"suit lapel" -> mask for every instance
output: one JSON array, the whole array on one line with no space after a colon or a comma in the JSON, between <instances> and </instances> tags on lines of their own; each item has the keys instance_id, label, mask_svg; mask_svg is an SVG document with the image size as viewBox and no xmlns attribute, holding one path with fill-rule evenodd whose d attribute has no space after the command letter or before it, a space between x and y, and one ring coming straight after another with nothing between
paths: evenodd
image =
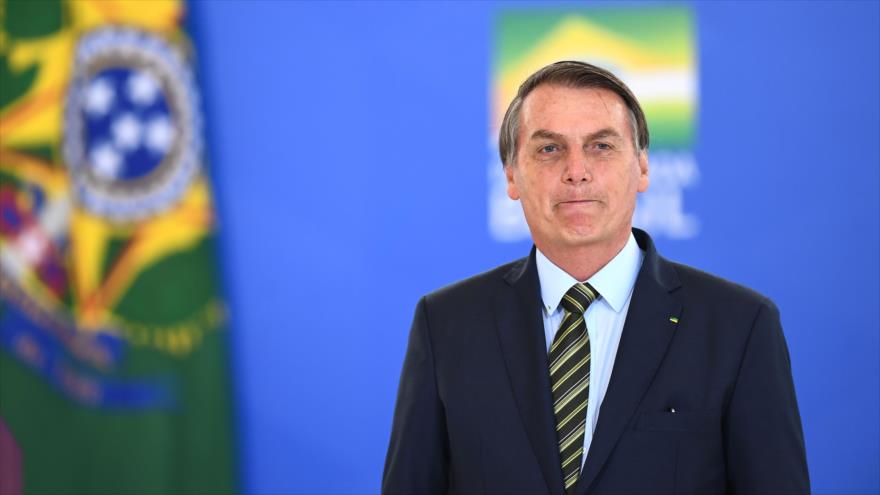
<instances>
[{"instance_id":1,"label":"suit lapel","mask_svg":"<svg viewBox=\"0 0 880 495\"><path fill-rule=\"evenodd\" d=\"M511 286L495 299L496 328L507 367L508 374L521 418L550 493L560 493L564 492L553 414L541 306L540 290L535 261L534 247L530 256L514 266L504 279Z\"/></svg>"},{"instance_id":2,"label":"suit lapel","mask_svg":"<svg viewBox=\"0 0 880 495\"><path fill-rule=\"evenodd\" d=\"M676 325L669 320L669 316L680 316L682 307L670 293L679 286L674 267L658 256L651 240L644 232L634 229L637 241L646 254L635 285L607 391L601 407L599 417L585 464L576 487L576 493L585 494L595 480L631 419L649 386L665 355Z\"/></svg>"}]
</instances>

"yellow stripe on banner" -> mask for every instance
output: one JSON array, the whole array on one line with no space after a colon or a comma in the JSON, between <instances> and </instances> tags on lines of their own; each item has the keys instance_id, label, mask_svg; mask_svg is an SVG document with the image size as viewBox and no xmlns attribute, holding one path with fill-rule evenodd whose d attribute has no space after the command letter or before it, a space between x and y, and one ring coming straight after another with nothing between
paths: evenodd
<instances>
[{"instance_id":1,"label":"yellow stripe on banner","mask_svg":"<svg viewBox=\"0 0 880 495\"><path fill-rule=\"evenodd\" d=\"M69 190L69 182L66 170L62 167L56 166L51 163L35 157L6 149L0 148L0 169L20 180L37 184L46 191L48 196L55 198L61 195L67 195Z\"/></svg>"},{"instance_id":2,"label":"yellow stripe on banner","mask_svg":"<svg viewBox=\"0 0 880 495\"><path fill-rule=\"evenodd\" d=\"M70 224L70 235L71 239L69 251L70 263L69 262L70 285L74 298L75 303L92 299L102 283L101 271L108 241L112 236L112 228L101 219L79 208L73 208ZM78 319L84 329L99 326L101 322L96 320L87 325L85 320L82 316Z\"/></svg>"},{"instance_id":3,"label":"yellow stripe on banner","mask_svg":"<svg viewBox=\"0 0 880 495\"><path fill-rule=\"evenodd\" d=\"M63 92L68 82L72 66L71 60L75 41L69 30L62 30L50 36L26 40L18 40L9 46L8 59L9 69L14 73L19 73L33 67L38 67L35 79L25 94L7 105L0 114L0 139L3 147L20 147L60 142L61 133L63 102Z\"/></svg>"},{"instance_id":4,"label":"yellow stripe on banner","mask_svg":"<svg viewBox=\"0 0 880 495\"><path fill-rule=\"evenodd\" d=\"M687 70L694 65L692 54L687 52L667 50L636 42L619 33L607 29L582 17L574 17L562 20L558 25L513 65L497 76L494 110L494 126L499 124L508 105L515 95L522 81L526 80L533 72L552 62L560 60L584 60L585 51L590 51L588 47L601 47L601 56L604 60L615 61L617 73L624 73L677 70L682 71Z\"/></svg>"},{"instance_id":5,"label":"yellow stripe on banner","mask_svg":"<svg viewBox=\"0 0 880 495\"><path fill-rule=\"evenodd\" d=\"M143 0L81 0L70 3L71 17L74 23L81 31L90 30L104 25L111 24L130 26L158 32L167 35L177 31L184 12L183 4L176 0L151 0L147 9Z\"/></svg>"},{"instance_id":6,"label":"yellow stripe on banner","mask_svg":"<svg viewBox=\"0 0 880 495\"><path fill-rule=\"evenodd\" d=\"M0 138L5 146L26 146L48 141L54 141L60 132L61 118L60 112L62 95L61 88L57 87L51 87L43 91L33 90L9 106L7 110L0 115Z\"/></svg>"}]
</instances>

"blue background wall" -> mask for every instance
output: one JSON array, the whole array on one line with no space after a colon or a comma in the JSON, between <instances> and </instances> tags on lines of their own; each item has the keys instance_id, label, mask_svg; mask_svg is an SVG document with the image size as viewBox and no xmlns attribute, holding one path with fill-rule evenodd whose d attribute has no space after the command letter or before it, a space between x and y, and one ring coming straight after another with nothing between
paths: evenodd
<instances>
[{"instance_id":1,"label":"blue background wall","mask_svg":"<svg viewBox=\"0 0 880 495\"><path fill-rule=\"evenodd\" d=\"M242 482L245 494L378 492L399 373L414 305L421 294L527 253L528 243L496 244L486 229L488 94L494 21L504 9L529 7L520 4L223 2L191 2L189 21L199 55L214 179L222 222L223 267L233 312L233 355ZM657 238L661 253L756 288L775 300L782 312L801 409L815 493L880 493L878 393L878 300L880 125L880 8L876 2L705 3L693 4L699 55L700 104L697 149L702 182L686 194L687 207L702 219L701 235L688 242ZM340 288L354 296L346 302L331 296Z\"/></svg>"}]
</instances>

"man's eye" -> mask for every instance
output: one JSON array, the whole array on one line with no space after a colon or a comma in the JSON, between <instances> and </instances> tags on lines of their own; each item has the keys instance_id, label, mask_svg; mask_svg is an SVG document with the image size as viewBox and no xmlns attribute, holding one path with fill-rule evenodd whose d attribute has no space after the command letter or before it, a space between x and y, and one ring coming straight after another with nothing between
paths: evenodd
<instances>
[{"instance_id":1,"label":"man's eye","mask_svg":"<svg viewBox=\"0 0 880 495\"><path fill-rule=\"evenodd\" d=\"M541 147L539 151L542 153L552 153L558 150L558 147L555 145L548 145Z\"/></svg>"},{"instance_id":2,"label":"man's eye","mask_svg":"<svg viewBox=\"0 0 880 495\"><path fill-rule=\"evenodd\" d=\"M609 150L613 149L613 146L607 143L596 143L596 148L600 150Z\"/></svg>"}]
</instances>

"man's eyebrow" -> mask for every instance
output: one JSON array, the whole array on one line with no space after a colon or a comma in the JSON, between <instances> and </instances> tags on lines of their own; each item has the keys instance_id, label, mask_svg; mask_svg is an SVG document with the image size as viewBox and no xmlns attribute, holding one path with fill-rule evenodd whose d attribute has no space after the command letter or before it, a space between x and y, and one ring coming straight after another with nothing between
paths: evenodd
<instances>
[{"instance_id":1,"label":"man's eyebrow","mask_svg":"<svg viewBox=\"0 0 880 495\"><path fill-rule=\"evenodd\" d=\"M621 138L622 136L615 129L611 128L604 128L592 133L585 136L583 141L590 141L603 138L614 137Z\"/></svg>"},{"instance_id":2,"label":"man's eyebrow","mask_svg":"<svg viewBox=\"0 0 880 495\"><path fill-rule=\"evenodd\" d=\"M597 139L612 137L622 138L622 136L615 129L608 127L610 128L604 128L584 136L584 141L591 141ZM562 134L543 129L538 129L530 135L530 139L546 139L563 141L566 139Z\"/></svg>"},{"instance_id":3,"label":"man's eyebrow","mask_svg":"<svg viewBox=\"0 0 880 495\"><path fill-rule=\"evenodd\" d=\"M566 139L561 134L550 131L543 129L537 129L530 137L530 139L546 139L563 141Z\"/></svg>"}]
</instances>

